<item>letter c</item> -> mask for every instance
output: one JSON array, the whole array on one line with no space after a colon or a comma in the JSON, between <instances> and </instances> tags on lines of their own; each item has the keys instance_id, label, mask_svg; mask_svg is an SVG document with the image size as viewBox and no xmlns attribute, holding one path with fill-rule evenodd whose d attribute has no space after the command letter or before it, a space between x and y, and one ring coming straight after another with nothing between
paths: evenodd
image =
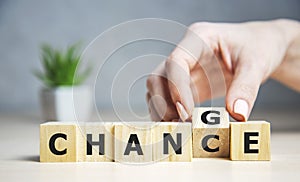
<instances>
[{"instance_id":1,"label":"letter c","mask_svg":"<svg viewBox=\"0 0 300 182\"><path fill-rule=\"evenodd\" d=\"M64 138L62 139L67 140L67 135L62 133L57 133L52 136L51 137L49 141L49 148L52 153L56 155L65 155L67 153L67 149L65 148L64 150L60 151L55 148L55 142L57 138Z\"/></svg>"},{"instance_id":2,"label":"letter c","mask_svg":"<svg viewBox=\"0 0 300 182\"><path fill-rule=\"evenodd\" d=\"M217 152L219 151L219 147L213 148L213 149L209 147L208 146L208 141L211 137L212 138L219 140L219 136L217 135L209 135L205 136L202 140L202 147L205 151L210 152Z\"/></svg>"}]
</instances>

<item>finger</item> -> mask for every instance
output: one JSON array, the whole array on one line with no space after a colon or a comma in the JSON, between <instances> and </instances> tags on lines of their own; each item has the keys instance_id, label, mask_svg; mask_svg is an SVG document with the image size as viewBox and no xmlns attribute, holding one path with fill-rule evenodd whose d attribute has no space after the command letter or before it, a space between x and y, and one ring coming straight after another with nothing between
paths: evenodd
<instances>
[{"instance_id":1,"label":"finger","mask_svg":"<svg viewBox=\"0 0 300 182\"><path fill-rule=\"evenodd\" d=\"M152 101L151 98L149 91L146 96L148 106L151 119L154 121L160 121L161 119L157 113L154 106Z\"/></svg>"},{"instance_id":2,"label":"finger","mask_svg":"<svg viewBox=\"0 0 300 182\"><path fill-rule=\"evenodd\" d=\"M233 118L239 121L246 121L248 118L255 102L259 89L261 83L263 79L263 70L260 66L253 64L255 62L252 60L242 61L245 63L240 63L237 67L234 76L233 80L229 88L226 98L226 105L227 109Z\"/></svg>"},{"instance_id":3,"label":"finger","mask_svg":"<svg viewBox=\"0 0 300 182\"><path fill-rule=\"evenodd\" d=\"M169 92L168 83L165 74L164 64L161 64L149 77L147 81L147 85L150 95L151 102L158 115L160 121L169 121L180 118L179 117L177 113L175 106L174 106Z\"/></svg>"},{"instance_id":4,"label":"finger","mask_svg":"<svg viewBox=\"0 0 300 182\"><path fill-rule=\"evenodd\" d=\"M203 41L197 36L193 32L189 31L183 40L179 44L171 54L167 60L165 65L166 67L166 71L170 93L173 103L176 107L178 113L181 119L181 120L185 121L191 117L194 106L193 94L192 94L190 73L193 68L198 62L203 50L202 48L205 47Z\"/></svg>"}]
</instances>

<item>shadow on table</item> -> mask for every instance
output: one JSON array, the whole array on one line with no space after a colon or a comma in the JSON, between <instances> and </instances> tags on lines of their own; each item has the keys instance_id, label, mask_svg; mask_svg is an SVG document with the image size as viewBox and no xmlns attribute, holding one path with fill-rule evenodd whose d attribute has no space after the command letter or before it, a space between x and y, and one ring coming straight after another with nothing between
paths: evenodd
<instances>
[{"instance_id":1,"label":"shadow on table","mask_svg":"<svg viewBox=\"0 0 300 182\"><path fill-rule=\"evenodd\" d=\"M37 155L35 156L22 156L18 158L17 159L17 160L31 162L40 162L39 156Z\"/></svg>"}]
</instances>

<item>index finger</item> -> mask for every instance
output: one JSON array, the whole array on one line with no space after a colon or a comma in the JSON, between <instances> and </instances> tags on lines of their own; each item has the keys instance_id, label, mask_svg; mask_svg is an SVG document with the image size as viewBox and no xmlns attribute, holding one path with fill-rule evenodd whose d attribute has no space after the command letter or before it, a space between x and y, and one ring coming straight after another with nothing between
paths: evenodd
<instances>
[{"instance_id":1,"label":"index finger","mask_svg":"<svg viewBox=\"0 0 300 182\"><path fill-rule=\"evenodd\" d=\"M198 61L201 56L204 47L204 42L193 32L189 30L184 38L178 45L171 54L167 60L165 64L167 77L169 85L170 94L173 102L177 109L177 111L183 121L184 121L191 117L194 106L193 94L192 93L190 71L194 68ZM182 104L183 108L180 106ZM187 113L185 114L181 112Z\"/></svg>"}]
</instances>

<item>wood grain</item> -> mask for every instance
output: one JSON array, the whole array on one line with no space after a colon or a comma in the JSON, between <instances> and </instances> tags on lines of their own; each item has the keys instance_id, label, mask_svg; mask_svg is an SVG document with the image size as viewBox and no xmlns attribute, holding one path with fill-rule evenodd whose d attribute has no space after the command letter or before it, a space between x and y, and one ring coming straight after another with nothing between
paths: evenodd
<instances>
[{"instance_id":1,"label":"wood grain","mask_svg":"<svg viewBox=\"0 0 300 182\"><path fill-rule=\"evenodd\" d=\"M209 158L213 157L218 158L229 158L229 128L194 128L193 131L193 157L196 158ZM204 138L208 136L210 136L209 140L206 142L204 142ZM206 146L207 147L216 151L213 152L208 151L210 150L206 150ZM214 136L218 136L218 139L212 137Z\"/></svg>"},{"instance_id":2,"label":"wood grain","mask_svg":"<svg viewBox=\"0 0 300 182\"><path fill-rule=\"evenodd\" d=\"M231 149L230 156L231 160L267 160L267 161L271 159L270 150L270 123L269 123L265 121L249 121L245 122L231 122L230 128L231 136ZM248 136L248 140L252 140L257 141L257 144L249 144L249 149L247 150L258 150L257 153L248 153L246 152L246 148L245 141L247 140L245 133L252 134L257 132L258 136Z\"/></svg>"},{"instance_id":3,"label":"wood grain","mask_svg":"<svg viewBox=\"0 0 300 182\"><path fill-rule=\"evenodd\" d=\"M191 123L173 122L160 122L155 125L153 131L152 129L153 151L153 160L156 162L160 161L169 162L190 162L192 159L192 148ZM175 143L175 148L171 145L169 141L164 140L164 134L170 134L170 135ZM164 145L167 145L163 142L166 142L168 146L168 150L164 155ZM179 143L181 147L180 151L178 150L177 152L178 147L179 149ZM176 138L179 137L181 138Z\"/></svg>"},{"instance_id":4,"label":"wood grain","mask_svg":"<svg viewBox=\"0 0 300 182\"><path fill-rule=\"evenodd\" d=\"M112 162L114 159L114 124L111 122L86 122L84 123L79 123L77 127L77 161L80 162ZM92 153L88 155L87 152L87 134L91 135L92 137L92 142L96 142L95 143L92 147ZM104 144L103 148L104 148L103 155L100 150L100 155L99 152L99 145L97 145L97 142L101 141L99 135L102 135L104 139Z\"/></svg>"},{"instance_id":5,"label":"wood grain","mask_svg":"<svg viewBox=\"0 0 300 182\"><path fill-rule=\"evenodd\" d=\"M193 114L193 156L194 158L215 157L225 158L229 157L229 115L225 108L219 107L200 107L194 109Z\"/></svg>"},{"instance_id":6,"label":"wood grain","mask_svg":"<svg viewBox=\"0 0 300 182\"><path fill-rule=\"evenodd\" d=\"M152 135L151 133L152 127L154 123L152 122L121 122L115 125L115 161L117 162L128 163L147 163L152 162ZM126 148L128 147L128 142L130 137L135 135L136 136L137 136L140 146L142 150L142 155L138 154L138 152L136 151L130 151L128 155L125 155ZM137 147L135 143L130 146L134 147Z\"/></svg>"},{"instance_id":7,"label":"wood grain","mask_svg":"<svg viewBox=\"0 0 300 182\"><path fill-rule=\"evenodd\" d=\"M47 122L49 123L41 124L40 127L40 162L76 162L76 124L67 122L68 123L60 122ZM55 136L55 134L60 134L66 137L65 139L61 137L58 137L53 144L56 150L61 152L65 151L67 153L57 155L52 152L51 151L49 145L51 137Z\"/></svg>"}]
</instances>

